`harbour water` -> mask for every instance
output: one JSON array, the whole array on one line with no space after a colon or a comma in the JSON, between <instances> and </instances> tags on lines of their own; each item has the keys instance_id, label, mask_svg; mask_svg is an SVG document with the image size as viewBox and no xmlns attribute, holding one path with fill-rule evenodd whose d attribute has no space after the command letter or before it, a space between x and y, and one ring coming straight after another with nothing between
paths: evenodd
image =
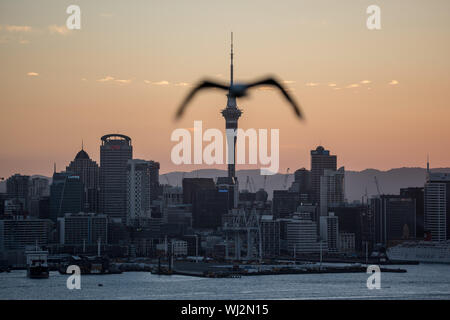
<instances>
[{"instance_id":1,"label":"harbour water","mask_svg":"<svg viewBox=\"0 0 450 320\"><path fill-rule=\"evenodd\" d=\"M273 275L263 276L253 276L238 278L204 278L184 276L165 276L153 275L148 272L127 272L115 275L90 275L81 277L81 290L68 290L66 284L68 276L62 275L57 272L51 272L49 279L30 279L26 277L26 270L14 270L9 273L0 273L0 299L162 299L194 299L198 300L215 299L398 299L450 299L450 266L437 264L419 264L421 265L391 266L407 269L408 273L381 273L381 289L375 289L369 290L366 285L369 275L364 273L328 274Z\"/></svg>"}]
</instances>

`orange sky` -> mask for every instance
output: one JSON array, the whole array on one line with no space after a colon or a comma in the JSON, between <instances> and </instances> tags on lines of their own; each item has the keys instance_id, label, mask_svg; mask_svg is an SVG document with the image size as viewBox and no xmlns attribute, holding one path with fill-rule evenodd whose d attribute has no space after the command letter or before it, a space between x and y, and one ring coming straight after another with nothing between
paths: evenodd
<instances>
[{"instance_id":1,"label":"orange sky","mask_svg":"<svg viewBox=\"0 0 450 320\"><path fill-rule=\"evenodd\" d=\"M433 167L450 166L450 150L448 140L450 136L450 59L450 2L446 0L423 1L419 0L371 1L358 0L338 1L84 1L10 1L0 2L0 132L3 137L0 152L0 178L14 173L51 175L54 161L62 171L80 149L83 138L86 151L98 162L100 139L103 134L119 132L131 136L134 149L134 157L159 161L163 172L175 170L195 170L197 166L175 166L170 159L170 150L176 144L170 141L170 133L178 127L191 128L194 120L203 120L204 128L224 128L224 121L219 112L226 105L226 97L218 91L206 92L197 97L180 123L173 122L174 111L193 83L206 76L227 81L229 73L229 33L234 30L235 46L235 76L237 80L251 80L272 73L285 81L298 101L302 104L307 122L299 122L276 91L254 90L249 98L237 100L244 113L238 125L243 128L280 128L280 171L310 166L309 150L321 144L338 156L338 165L345 165L347 170L380 169L407 166L425 166L427 152ZM366 28L366 7L377 3L381 8L382 30L371 31ZM72 3L81 7L81 30L69 31L65 28L66 9Z\"/></svg>"}]
</instances>

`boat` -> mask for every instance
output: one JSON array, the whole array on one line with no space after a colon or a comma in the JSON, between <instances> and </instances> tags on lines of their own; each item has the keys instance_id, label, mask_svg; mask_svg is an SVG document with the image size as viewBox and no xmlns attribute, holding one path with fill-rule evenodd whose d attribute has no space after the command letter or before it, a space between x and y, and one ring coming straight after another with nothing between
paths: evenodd
<instances>
[{"instance_id":1,"label":"boat","mask_svg":"<svg viewBox=\"0 0 450 320\"><path fill-rule=\"evenodd\" d=\"M407 241L395 246L388 248L386 252L389 260L394 261L412 261L424 263L437 263L450 264L450 241L437 242L427 241Z\"/></svg>"},{"instance_id":2,"label":"boat","mask_svg":"<svg viewBox=\"0 0 450 320\"><path fill-rule=\"evenodd\" d=\"M30 278L40 279L45 278L49 278L49 269L47 261L48 251L40 250L37 247L33 250L25 251L26 258L27 262L27 276Z\"/></svg>"}]
</instances>

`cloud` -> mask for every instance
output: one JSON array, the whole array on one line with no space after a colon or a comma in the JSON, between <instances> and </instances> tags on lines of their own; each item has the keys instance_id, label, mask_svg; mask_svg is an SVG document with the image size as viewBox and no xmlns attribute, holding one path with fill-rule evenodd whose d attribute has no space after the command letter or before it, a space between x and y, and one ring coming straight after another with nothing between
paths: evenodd
<instances>
[{"instance_id":1,"label":"cloud","mask_svg":"<svg viewBox=\"0 0 450 320\"><path fill-rule=\"evenodd\" d=\"M189 83L185 82L178 82L180 83L176 83L175 86L183 86L181 87L189 86Z\"/></svg>"},{"instance_id":2,"label":"cloud","mask_svg":"<svg viewBox=\"0 0 450 320\"><path fill-rule=\"evenodd\" d=\"M400 83L396 80L391 80L389 83L389 85L396 85Z\"/></svg>"},{"instance_id":3,"label":"cloud","mask_svg":"<svg viewBox=\"0 0 450 320\"><path fill-rule=\"evenodd\" d=\"M49 30L51 34L55 34L66 35L70 33L70 31L65 25L61 26L55 25L50 25L49 27L48 25L48 30Z\"/></svg>"},{"instance_id":4,"label":"cloud","mask_svg":"<svg viewBox=\"0 0 450 320\"><path fill-rule=\"evenodd\" d=\"M271 91L275 90L274 87L270 86L261 86L256 88L258 89L256 90L265 91Z\"/></svg>"},{"instance_id":5,"label":"cloud","mask_svg":"<svg viewBox=\"0 0 450 320\"><path fill-rule=\"evenodd\" d=\"M358 84L351 84L346 87L347 88L356 88L361 86Z\"/></svg>"},{"instance_id":6,"label":"cloud","mask_svg":"<svg viewBox=\"0 0 450 320\"><path fill-rule=\"evenodd\" d=\"M310 82L305 84L307 85L305 86L314 87L319 85L319 83Z\"/></svg>"},{"instance_id":7,"label":"cloud","mask_svg":"<svg viewBox=\"0 0 450 320\"><path fill-rule=\"evenodd\" d=\"M11 32L31 32L32 30L33 29L29 26L10 25L9 25L5 25L4 27L6 31Z\"/></svg>"},{"instance_id":8,"label":"cloud","mask_svg":"<svg viewBox=\"0 0 450 320\"><path fill-rule=\"evenodd\" d=\"M27 75L30 76L39 76L39 74L35 72L28 72Z\"/></svg>"},{"instance_id":9,"label":"cloud","mask_svg":"<svg viewBox=\"0 0 450 320\"><path fill-rule=\"evenodd\" d=\"M284 84L293 84L296 82L292 80L285 80L281 82Z\"/></svg>"},{"instance_id":10,"label":"cloud","mask_svg":"<svg viewBox=\"0 0 450 320\"><path fill-rule=\"evenodd\" d=\"M115 81L123 84L127 84L131 82L131 79L115 79Z\"/></svg>"},{"instance_id":11,"label":"cloud","mask_svg":"<svg viewBox=\"0 0 450 320\"><path fill-rule=\"evenodd\" d=\"M335 83L329 83L328 86L331 87L335 87L338 85Z\"/></svg>"},{"instance_id":12,"label":"cloud","mask_svg":"<svg viewBox=\"0 0 450 320\"><path fill-rule=\"evenodd\" d=\"M364 84L368 84L372 82L369 80L363 80L359 83Z\"/></svg>"},{"instance_id":13,"label":"cloud","mask_svg":"<svg viewBox=\"0 0 450 320\"><path fill-rule=\"evenodd\" d=\"M161 86L169 85L170 84L169 81L163 80L162 81L154 82L153 82L150 84Z\"/></svg>"},{"instance_id":14,"label":"cloud","mask_svg":"<svg viewBox=\"0 0 450 320\"><path fill-rule=\"evenodd\" d=\"M87 79L85 78L81 78L82 81L87 81Z\"/></svg>"},{"instance_id":15,"label":"cloud","mask_svg":"<svg viewBox=\"0 0 450 320\"><path fill-rule=\"evenodd\" d=\"M107 76L103 78L96 80L99 82L106 82L114 80L114 77L110 76Z\"/></svg>"}]
</instances>

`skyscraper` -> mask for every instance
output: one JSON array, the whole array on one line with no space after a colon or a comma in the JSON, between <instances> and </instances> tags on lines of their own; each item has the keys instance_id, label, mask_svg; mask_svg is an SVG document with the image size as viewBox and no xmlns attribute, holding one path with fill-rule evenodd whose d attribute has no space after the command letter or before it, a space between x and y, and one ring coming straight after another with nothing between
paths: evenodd
<instances>
[{"instance_id":1,"label":"skyscraper","mask_svg":"<svg viewBox=\"0 0 450 320\"><path fill-rule=\"evenodd\" d=\"M424 197L425 207L425 230L431 234L431 241L444 241L450 238L450 174L446 173L429 173L427 176L427 181L425 185Z\"/></svg>"},{"instance_id":2,"label":"skyscraper","mask_svg":"<svg viewBox=\"0 0 450 320\"><path fill-rule=\"evenodd\" d=\"M28 210L29 186L30 177L25 175L15 174L7 179L6 184L6 191L8 199L17 199L23 203L23 207L26 212Z\"/></svg>"},{"instance_id":3,"label":"skyscraper","mask_svg":"<svg viewBox=\"0 0 450 320\"><path fill-rule=\"evenodd\" d=\"M324 174L320 178L320 216L328 216L328 207L332 205L335 206L344 203L345 197L345 193L344 182L345 170L343 166L336 171L334 171L327 169L324 170Z\"/></svg>"},{"instance_id":4,"label":"skyscraper","mask_svg":"<svg viewBox=\"0 0 450 320\"><path fill-rule=\"evenodd\" d=\"M127 225L139 225L140 219L150 218L151 210L151 202L157 198L159 182L159 164L158 162L135 159L129 159L127 166Z\"/></svg>"},{"instance_id":5,"label":"skyscraper","mask_svg":"<svg viewBox=\"0 0 450 320\"><path fill-rule=\"evenodd\" d=\"M102 143L100 147L100 212L113 217L119 217L125 220L126 216L127 178L127 161L132 158L132 151L131 138L121 134L109 134L101 137Z\"/></svg>"},{"instance_id":6,"label":"skyscraper","mask_svg":"<svg viewBox=\"0 0 450 320\"><path fill-rule=\"evenodd\" d=\"M96 162L90 159L89 155L86 152L82 146L82 150L79 151L75 157L75 159L67 166L66 171L72 172L80 177L80 179L84 185L85 201L86 211L91 212L98 212L98 208L99 178L99 168Z\"/></svg>"},{"instance_id":7,"label":"skyscraper","mask_svg":"<svg viewBox=\"0 0 450 320\"><path fill-rule=\"evenodd\" d=\"M312 199L314 203L319 203L320 199L320 177L324 175L324 170L327 169L334 171L336 171L337 167L337 159L336 155L330 155L329 150L325 150L322 146L318 146L316 149L311 151L311 181L312 195Z\"/></svg>"},{"instance_id":8,"label":"skyscraper","mask_svg":"<svg viewBox=\"0 0 450 320\"><path fill-rule=\"evenodd\" d=\"M76 213L83 212L84 206L84 186L79 176L69 172L64 172L56 173L53 174L53 179L50 188L50 219L56 222L58 217L62 217L67 213Z\"/></svg>"}]
</instances>

